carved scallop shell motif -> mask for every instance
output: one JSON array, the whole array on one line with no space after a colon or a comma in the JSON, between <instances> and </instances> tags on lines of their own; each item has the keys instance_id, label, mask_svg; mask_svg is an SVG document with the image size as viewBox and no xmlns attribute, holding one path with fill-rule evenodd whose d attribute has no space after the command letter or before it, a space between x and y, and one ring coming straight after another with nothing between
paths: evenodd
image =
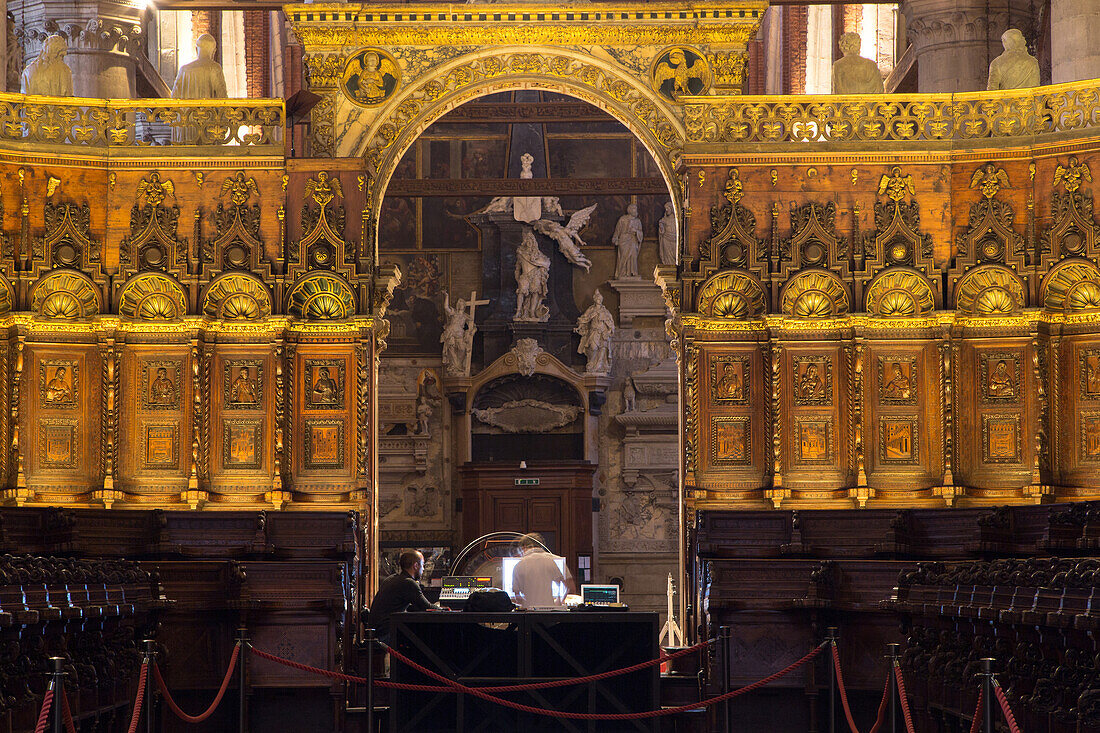
<instances>
[{"instance_id":1,"label":"carved scallop shell motif","mask_svg":"<svg viewBox=\"0 0 1100 733\"><path fill-rule=\"evenodd\" d=\"M242 273L226 273L214 280L207 289L203 297L202 310L207 317L226 320L251 321L267 317L271 314L271 296L266 287L256 277Z\"/></svg>"},{"instance_id":2,"label":"carved scallop shell motif","mask_svg":"<svg viewBox=\"0 0 1100 733\"><path fill-rule=\"evenodd\" d=\"M701 314L712 317L737 320L757 317L763 314L765 310L764 292L759 284L751 277L745 274L731 271L726 271L717 274L707 281L700 290L698 301L698 310Z\"/></svg>"},{"instance_id":3,"label":"carved scallop shell motif","mask_svg":"<svg viewBox=\"0 0 1100 733\"><path fill-rule=\"evenodd\" d=\"M905 270L886 270L878 275L869 285L866 295L866 311L873 315L886 318L903 318L924 316L932 312L935 307L934 295L927 281L917 273Z\"/></svg>"},{"instance_id":4,"label":"carved scallop shell motif","mask_svg":"<svg viewBox=\"0 0 1100 733\"><path fill-rule=\"evenodd\" d=\"M1024 306L1026 302L1022 283L1012 271L1002 265L984 265L971 270L964 275L956 289L956 309L965 315L978 316L996 316L1012 314Z\"/></svg>"},{"instance_id":5,"label":"carved scallop shell motif","mask_svg":"<svg viewBox=\"0 0 1100 733\"><path fill-rule=\"evenodd\" d=\"M94 285L88 277L79 272L70 270L54 270L45 275L32 289L32 311L45 318L70 320L94 316L100 312L99 296Z\"/></svg>"},{"instance_id":6,"label":"carved scallop shell motif","mask_svg":"<svg viewBox=\"0 0 1100 733\"><path fill-rule=\"evenodd\" d=\"M119 315L136 320L157 321L174 320L183 316L187 313L186 295L179 283L167 275L151 272L145 272L134 276L124 286L119 303Z\"/></svg>"},{"instance_id":7,"label":"carved scallop shell motif","mask_svg":"<svg viewBox=\"0 0 1100 733\"><path fill-rule=\"evenodd\" d=\"M348 285L339 277L325 273L315 272L299 280L288 295L288 305L287 312L294 317L309 320L339 320L356 315L354 297Z\"/></svg>"},{"instance_id":8,"label":"carved scallop shell motif","mask_svg":"<svg viewBox=\"0 0 1100 733\"><path fill-rule=\"evenodd\" d=\"M1088 311L1100 309L1100 270L1093 263L1079 260L1068 260L1061 263L1049 273L1043 287L1043 295L1044 307L1048 310L1056 312L1073 312Z\"/></svg>"},{"instance_id":9,"label":"carved scallop shell motif","mask_svg":"<svg viewBox=\"0 0 1100 733\"><path fill-rule=\"evenodd\" d=\"M812 270L801 272L789 281L781 296L780 307L784 314L801 318L816 319L845 315L849 312L849 300L847 292L835 276L825 271Z\"/></svg>"}]
</instances>

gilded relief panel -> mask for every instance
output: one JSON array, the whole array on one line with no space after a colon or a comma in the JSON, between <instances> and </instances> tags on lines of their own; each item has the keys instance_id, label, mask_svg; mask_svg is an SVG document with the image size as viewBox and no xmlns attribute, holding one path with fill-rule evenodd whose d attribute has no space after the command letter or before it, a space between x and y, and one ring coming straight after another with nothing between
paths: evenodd
<instances>
[{"instance_id":1,"label":"gilded relief panel","mask_svg":"<svg viewBox=\"0 0 1100 733\"><path fill-rule=\"evenodd\" d=\"M143 449L143 457L142 468L146 470L179 470L179 420L168 422L142 420L141 429Z\"/></svg>"},{"instance_id":2,"label":"gilded relief panel","mask_svg":"<svg viewBox=\"0 0 1100 733\"><path fill-rule=\"evenodd\" d=\"M39 366L39 388L41 404L45 409L74 409L78 402L79 366L77 361L70 359L42 359Z\"/></svg>"},{"instance_id":3,"label":"gilded relief panel","mask_svg":"<svg viewBox=\"0 0 1100 733\"><path fill-rule=\"evenodd\" d=\"M355 427L359 413L360 397L357 363L352 355L355 343L301 344L295 348L294 367L287 376L288 386L293 385L294 412L284 440L288 450L292 452L288 463L304 483L315 482L320 484L310 490L316 495L343 493L354 487L357 473L360 437Z\"/></svg>"},{"instance_id":4,"label":"gilded relief panel","mask_svg":"<svg viewBox=\"0 0 1100 733\"><path fill-rule=\"evenodd\" d=\"M984 414L982 418L982 429L981 433L983 462L988 464L1007 463L1021 463L1021 448L1020 419L1018 415L1012 414Z\"/></svg>"},{"instance_id":5,"label":"gilded relief panel","mask_svg":"<svg viewBox=\"0 0 1100 733\"><path fill-rule=\"evenodd\" d=\"M252 410L260 408L263 395L264 365L261 359L227 359L224 364L223 381L223 403L226 410Z\"/></svg>"},{"instance_id":6,"label":"gilded relief panel","mask_svg":"<svg viewBox=\"0 0 1100 733\"><path fill-rule=\"evenodd\" d=\"M344 408L345 378L346 361L342 359L306 359L303 374L304 379L303 390L306 410L335 410Z\"/></svg>"},{"instance_id":7,"label":"gilded relief panel","mask_svg":"<svg viewBox=\"0 0 1100 733\"><path fill-rule=\"evenodd\" d=\"M711 464L718 466L731 466L748 465L752 463L750 420L750 416L740 416L736 417L713 417L711 435Z\"/></svg>"},{"instance_id":8,"label":"gilded relief panel","mask_svg":"<svg viewBox=\"0 0 1100 733\"><path fill-rule=\"evenodd\" d=\"M25 367L18 379L19 415L24 432L21 437L20 446L28 486L48 500L62 500L84 492L100 480L98 455L99 397L98 390L89 390L89 373L98 374L92 346L81 344L51 345L28 343L24 351ZM8 378L17 378L11 371L13 364L8 364Z\"/></svg>"},{"instance_id":9,"label":"gilded relief panel","mask_svg":"<svg viewBox=\"0 0 1100 733\"><path fill-rule=\"evenodd\" d=\"M122 354L119 385L121 392L117 423L119 427L117 473L126 491L158 492L151 487L155 484L160 492L170 493L183 488L191 461L193 438L190 416L193 412L192 397L192 377L188 347L182 344L130 344ZM205 453L205 442L199 438L199 465Z\"/></svg>"},{"instance_id":10,"label":"gilded relief panel","mask_svg":"<svg viewBox=\"0 0 1100 733\"><path fill-rule=\"evenodd\" d=\"M254 471L262 469L263 444L263 420L248 418L228 418L223 421L223 430L222 443L223 447L222 466L226 471L238 471L243 470Z\"/></svg>"},{"instance_id":11,"label":"gilded relief panel","mask_svg":"<svg viewBox=\"0 0 1100 733\"><path fill-rule=\"evenodd\" d=\"M894 464L913 465L919 463L918 448L919 435L918 430L918 421L916 417L880 417L878 426L879 438L879 460L885 464Z\"/></svg>"},{"instance_id":12,"label":"gilded relief panel","mask_svg":"<svg viewBox=\"0 0 1100 733\"><path fill-rule=\"evenodd\" d=\"M713 404L721 406L740 405L748 405L748 393L751 386L750 375L750 360L749 355L710 355L710 388Z\"/></svg>"},{"instance_id":13,"label":"gilded relief panel","mask_svg":"<svg viewBox=\"0 0 1100 733\"><path fill-rule=\"evenodd\" d=\"M877 356L878 403L885 405L917 405L917 357L909 355L886 354Z\"/></svg>"},{"instance_id":14,"label":"gilded relief panel","mask_svg":"<svg viewBox=\"0 0 1100 733\"><path fill-rule=\"evenodd\" d=\"M1100 400L1100 349L1084 349L1079 352L1079 365L1077 379L1080 385L1080 399L1093 401Z\"/></svg>"},{"instance_id":15,"label":"gilded relief panel","mask_svg":"<svg viewBox=\"0 0 1100 733\"><path fill-rule=\"evenodd\" d=\"M1079 461L1090 463L1100 462L1100 412L1096 411L1081 413L1079 433L1081 437L1080 446Z\"/></svg>"},{"instance_id":16,"label":"gilded relief panel","mask_svg":"<svg viewBox=\"0 0 1100 733\"><path fill-rule=\"evenodd\" d=\"M833 404L832 372L832 360L831 355L793 356L792 391L796 405L822 405L827 406Z\"/></svg>"},{"instance_id":17,"label":"gilded relief panel","mask_svg":"<svg viewBox=\"0 0 1100 733\"><path fill-rule=\"evenodd\" d=\"M306 469L345 469L344 450L344 421L329 419L306 419L305 424L304 457Z\"/></svg>"},{"instance_id":18,"label":"gilded relief panel","mask_svg":"<svg viewBox=\"0 0 1100 733\"><path fill-rule=\"evenodd\" d=\"M182 370L182 362L174 360L151 360L142 362L141 373L142 408L146 410L178 410L180 406L180 377Z\"/></svg>"},{"instance_id":19,"label":"gilded relief panel","mask_svg":"<svg viewBox=\"0 0 1100 733\"><path fill-rule=\"evenodd\" d=\"M213 487L226 494L255 495L267 489L274 466L272 454L276 440L272 426L276 426L283 407L275 404L276 382L281 377L285 391L285 375L278 372L268 356L257 352L255 346L247 350L241 347L223 347L212 356L211 414L211 480Z\"/></svg>"},{"instance_id":20,"label":"gilded relief panel","mask_svg":"<svg viewBox=\"0 0 1100 733\"><path fill-rule=\"evenodd\" d=\"M979 369L978 378L981 389L982 401L987 403L1000 402L1018 402L1020 397L1020 367L1018 354L1013 352L988 352L984 351L979 353Z\"/></svg>"},{"instance_id":21,"label":"gilded relief panel","mask_svg":"<svg viewBox=\"0 0 1100 733\"><path fill-rule=\"evenodd\" d=\"M39 464L42 469L48 471L63 469L72 469L77 467L79 448L77 440L77 432L78 420L69 418L45 418L39 421L39 439L38 452Z\"/></svg>"}]
</instances>

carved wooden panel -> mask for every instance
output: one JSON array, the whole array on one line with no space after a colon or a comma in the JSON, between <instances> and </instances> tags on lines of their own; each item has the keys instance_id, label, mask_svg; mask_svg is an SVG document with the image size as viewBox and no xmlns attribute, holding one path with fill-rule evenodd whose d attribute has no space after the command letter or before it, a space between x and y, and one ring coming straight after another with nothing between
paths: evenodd
<instances>
[{"instance_id":1,"label":"carved wooden panel","mask_svg":"<svg viewBox=\"0 0 1100 733\"><path fill-rule=\"evenodd\" d=\"M121 368L121 398L119 402L119 425L124 427L119 433L119 476L124 486L157 484L160 492L174 493L185 487L189 476L192 453L192 406L193 385L190 348L187 344L130 344L124 349Z\"/></svg>"},{"instance_id":2,"label":"carved wooden panel","mask_svg":"<svg viewBox=\"0 0 1100 733\"><path fill-rule=\"evenodd\" d=\"M24 421L21 448L28 486L43 497L70 498L96 486L100 478L99 444L100 402L98 386L99 360L94 345L28 343L24 352L24 367L19 383Z\"/></svg>"},{"instance_id":3,"label":"carved wooden panel","mask_svg":"<svg viewBox=\"0 0 1100 733\"><path fill-rule=\"evenodd\" d=\"M255 496L272 488L274 437L274 427L276 419L275 386L271 375L275 369L271 351L258 344L254 346L221 346L211 355L210 384L208 389L210 417L210 486L220 492L237 496Z\"/></svg>"},{"instance_id":4,"label":"carved wooden panel","mask_svg":"<svg viewBox=\"0 0 1100 733\"><path fill-rule=\"evenodd\" d=\"M699 365L701 409L695 417L702 439L698 448L700 467L710 475L706 485L725 491L753 492L758 494L770 465L767 459L772 448L765 434L768 416L763 346L750 342L701 343L697 356Z\"/></svg>"},{"instance_id":5,"label":"carved wooden panel","mask_svg":"<svg viewBox=\"0 0 1100 733\"><path fill-rule=\"evenodd\" d=\"M785 453L783 479L784 485L796 491L793 496L816 500L828 498L827 493L849 487L854 466L851 403L852 380L846 353L839 345L789 343L784 345L784 357L778 374L782 409L779 413L780 432Z\"/></svg>"},{"instance_id":6,"label":"carved wooden panel","mask_svg":"<svg viewBox=\"0 0 1100 733\"><path fill-rule=\"evenodd\" d=\"M358 440L357 423L357 365L353 343L324 345L302 344L295 349L293 375L293 397L292 436L288 440L294 452L294 470L297 477L307 483L317 482L316 493L339 495L354 488Z\"/></svg>"}]
</instances>

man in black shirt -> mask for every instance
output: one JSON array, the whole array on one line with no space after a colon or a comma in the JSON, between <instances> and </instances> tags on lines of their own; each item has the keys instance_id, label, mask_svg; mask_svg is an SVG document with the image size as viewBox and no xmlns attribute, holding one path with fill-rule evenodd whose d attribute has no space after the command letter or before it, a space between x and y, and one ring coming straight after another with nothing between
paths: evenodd
<instances>
[{"instance_id":1,"label":"man in black shirt","mask_svg":"<svg viewBox=\"0 0 1100 733\"><path fill-rule=\"evenodd\" d=\"M415 551L405 551L399 557L400 572L390 576L383 581L373 599L367 621L368 626L376 630L380 639L386 642L390 632L389 620L393 614L406 611L445 610L438 604L432 604L426 599L419 581L423 574L424 558L421 552Z\"/></svg>"}]
</instances>

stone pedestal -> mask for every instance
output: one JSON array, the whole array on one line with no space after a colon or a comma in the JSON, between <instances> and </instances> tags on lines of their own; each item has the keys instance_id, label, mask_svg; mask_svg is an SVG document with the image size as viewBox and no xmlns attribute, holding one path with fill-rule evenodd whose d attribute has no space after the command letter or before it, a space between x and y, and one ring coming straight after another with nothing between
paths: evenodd
<instances>
[{"instance_id":1,"label":"stone pedestal","mask_svg":"<svg viewBox=\"0 0 1100 733\"><path fill-rule=\"evenodd\" d=\"M652 282L638 278L609 280L607 284L619 294L619 327L627 327L631 326L635 317L646 316L666 317L666 306L660 288Z\"/></svg>"},{"instance_id":2,"label":"stone pedestal","mask_svg":"<svg viewBox=\"0 0 1100 733\"><path fill-rule=\"evenodd\" d=\"M21 2L9 2L7 7L16 18L25 19L22 30L26 52L25 65L37 56L45 37L55 33L63 36L69 45L65 61L73 73L73 94L78 97L128 99L135 98L137 55L143 53L144 39L141 26L142 6L137 3L106 0L87 2L43 0L25 0Z\"/></svg>"},{"instance_id":3,"label":"stone pedestal","mask_svg":"<svg viewBox=\"0 0 1100 733\"><path fill-rule=\"evenodd\" d=\"M1033 23L1032 13L1036 5L1028 0L907 0L901 3L910 42L914 45L918 66L918 91L922 93L944 93L986 90L989 63L1003 52L1000 35L1011 26L1029 33ZM1063 0L1069 5L1073 0Z\"/></svg>"},{"instance_id":4,"label":"stone pedestal","mask_svg":"<svg viewBox=\"0 0 1100 733\"><path fill-rule=\"evenodd\" d=\"M1100 74L1100 13L1095 4L1078 0L1051 0L1051 45L1052 83L1059 83L1098 78Z\"/></svg>"}]
</instances>

